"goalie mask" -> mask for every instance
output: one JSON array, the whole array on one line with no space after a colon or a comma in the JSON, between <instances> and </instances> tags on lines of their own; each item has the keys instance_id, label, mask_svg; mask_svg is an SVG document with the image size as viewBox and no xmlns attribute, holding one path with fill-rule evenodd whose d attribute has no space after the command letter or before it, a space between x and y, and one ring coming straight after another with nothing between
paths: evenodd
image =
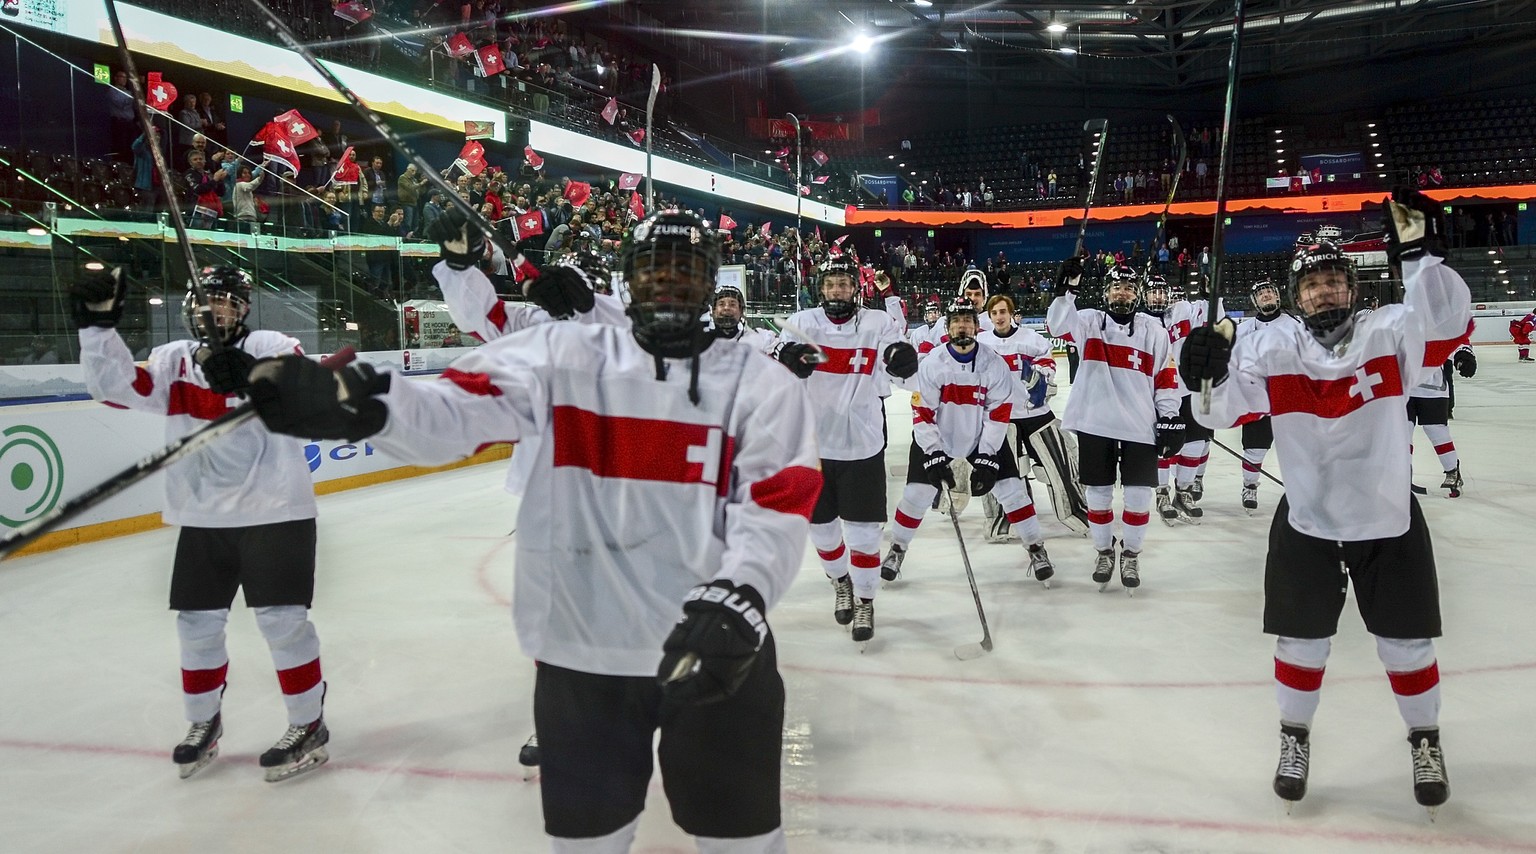
<instances>
[{"instance_id":1,"label":"goalie mask","mask_svg":"<svg viewBox=\"0 0 1536 854\"><path fill-rule=\"evenodd\" d=\"M846 255L830 258L821 264L817 271L822 307L829 319L841 322L852 317L857 309L856 297L858 293L859 271L857 265Z\"/></svg>"},{"instance_id":2,"label":"goalie mask","mask_svg":"<svg viewBox=\"0 0 1536 854\"><path fill-rule=\"evenodd\" d=\"M1251 301L1258 315L1264 318L1272 318L1281 311L1281 296L1280 289L1270 281L1265 280L1257 283L1251 289Z\"/></svg>"},{"instance_id":3,"label":"goalie mask","mask_svg":"<svg viewBox=\"0 0 1536 854\"><path fill-rule=\"evenodd\" d=\"M1289 278L1292 301L1307 326L1318 339L1328 338L1351 322L1358 291L1355 263L1339 249L1337 245L1328 241L1319 242L1297 247L1291 264Z\"/></svg>"},{"instance_id":4,"label":"goalie mask","mask_svg":"<svg viewBox=\"0 0 1536 854\"><path fill-rule=\"evenodd\" d=\"M711 316L717 335L728 338L735 337L740 329L744 311L745 301L742 292L734 286L722 286L714 293Z\"/></svg>"},{"instance_id":5,"label":"goalie mask","mask_svg":"<svg viewBox=\"0 0 1536 854\"><path fill-rule=\"evenodd\" d=\"M255 283L250 274L234 266L217 265L204 267L198 271L198 283L206 296L220 337L219 343L227 346L235 343L248 332L244 320L249 310ZM182 308L184 323L191 336L210 345L200 318L201 307L196 292L189 286Z\"/></svg>"},{"instance_id":6,"label":"goalie mask","mask_svg":"<svg viewBox=\"0 0 1536 854\"><path fill-rule=\"evenodd\" d=\"M1168 308L1174 301L1172 288L1164 277L1159 275L1152 275L1147 277L1143 289L1142 297L1144 304L1144 310L1148 313L1159 318L1163 317Z\"/></svg>"},{"instance_id":7,"label":"goalie mask","mask_svg":"<svg viewBox=\"0 0 1536 854\"><path fill-rule=\"evenodd\" d=\"M1118 322L1123 323L1130 319L1140 303L1140 292L1139 277L1130 267L1123 265L1112 268L1106 276L1104 288L1104 302L1107 312Z\"/></svg>"},{"instance_id":8,"label":"goalie mask","mask_svg":"<svg viewBox=\"0 0 1536 854\"><path fill-rule=\"evenodd\" d=\"M623 256L622 268L632 299L627 309L636 339L655 355L679 358L693 353L703 328L702 315L708 311L720 263L720 245L715 231L702 219L688 211L668 210L656 213L635 226Z\"/></svg>"}]
</instances>

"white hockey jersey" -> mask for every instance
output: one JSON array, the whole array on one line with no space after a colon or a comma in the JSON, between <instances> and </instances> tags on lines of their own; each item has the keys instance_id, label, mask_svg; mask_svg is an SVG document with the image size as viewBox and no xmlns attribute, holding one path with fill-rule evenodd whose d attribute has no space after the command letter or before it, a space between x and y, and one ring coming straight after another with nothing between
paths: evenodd
<instances>
[{"instance_id":1,"label":"white hockey jersey","mask_svg":"<svg viewBox=\"0 0 1536 854\"><path fill-rule=\"evenodd\" d=\"M760 352L771 355L778 342L778 337L768 330L750 327L743 321L738 326L736 334L727 340L736 340L747 344Z\"/></svg>"},{"instance_id":2,"label":"white hockey jersey","mask_svg":"<svg viewBox=\"0 0 1536 854\"><path fill-rule=\"evenodd\" d=\"M1009 423L1013 417L1015 376L1001 356L986 347L976 346L971 360L962 362L945 346L934 351L921 362L917 376L918 393L913 403L913 439L926 454L940 449L951 458L962 459L974 453L995 454L1006 440Z\"/></svg>"},{"instance_id":3,"label":"white hockey jersey","mask_svg":"<svg viewBox=\"0 0 1536 854\"><path fill-rule=\"evenodd\" d=\"M226 436L165 469L165 508L162 515L167 524L209 528L240 527L314 518L317 514L313 483L306 463L303 440L271 433L254 418ZM242 404L240 397L212 392L193 358L200 343L189 340L174 341L153 348L145 365L137 367L127 346L115 330L89 326L79 331L81 362L87 388L92 397L110 406L166 415L166 441L175 441ZM302 352L299 341L278 331L252 330L238 346L258 359Z\"/></svg>"},{"instance_id":4,"label":"white hockey jersey","mask_svg":"<svg viewBox=\"0 0 1536 854\"><path fill-rule=\"evenodd\" d=\"M1057 297L1049 306L1047 319L1050 334L1073 343L1078 348L1081 360L1063 419L1063 429L1143 444L1154 444L1156 419L1178 415L1181 399L1176 369L1169 363L1169 335L1153 315L1135 313L1128 324L1121 325L1100 309L1076 309L1074 293Z\"/></svg>"},{"instance_id":5,"label":"white hockey jersey","mask_svg":"<svg viewBox=\"0 0 1536 854\"><path fill-rule=\"evenodd\" d=\"M1038 407L1030 407L1028 390L1024 383L1024 373L1031 367L1040 374L1042 382L1050 382L1054 377L1056 368L1051 341L1032 329L1014 324L1007 336L999 334L996 329L980 332L977 337L978 342L999 354L1007 364L1015 380L1014 395L1014 418L1019 419L1050 413L1050 406L1044 402Z\"/></svg>"},{"instance_id":6,"label":"white hockey jersey","mask_svg":"<svg viewBox=\"0 0 1536 854\"><path fill-rule=\"evenodd\" d=\"M1356 541L1399 536L1408 529L1411 480L1411 423L1404 417L1405 391L1423 368L1440 366L1471 334L1470 293L1462 278L1433 256L1403 263L1405 303L1383 307L1355 321L1350 335L1330 350L1300 324L1236 339L1228 378L1213 388L1211 413L1195 416L1203 425L1220 430L1252 415L1271 414L1276 446L1286 477L1290 524L1301 533L1329 540Z\"/></svg>"},{"instance_id":7,"label":"white hockey jersey","mask_svg":"<svg viewBox=\"0 0 1536 854\"><path fill-rule=\"evenodd\" d=\"M1237 324L1234 336L1237 341L1269 330L1286 329L1291 330L1300 329L1304 331L1304 325L1300 319L1286 311L1282 310L1267 318L1255 314L1244 318Z\"/></svg>"},{"instance_id":8,"label":"white hockey jersey","mask_svg":"<svg viewBox=\"0 0 1536 854\"><path fill-rule=\"evenodd\" d=\"M886 445L883 398L890 394L891 378L884 369L884 352L891 344L905 341L905 329L887 313L869 309L857 309L855 315L844 323L834 323L820 307L794 313L787 322L814 339L808 342L820 346L828 357L805 382L816 417L816 429L821 458L844 461L866 459L879 453ZM801 341L786 328L779 336L780 341Z\"/></svg>"},{"instance_id":9,"label":"white hockey jersey","mask_svg":"<svg viewBox=\"0 0 1536 854\"><path fill-rule=\"evenodd\" d=\"M1169 362L1175 369L1175 377L1181 396L1186 396L1193 392L1184 385L1182 378L1177 373L1177 367L1184 341L1194 328L1205 325L1209 312L1209 302L1203 299L1191 301L1181 299L1171 304L1160 319L1167 330L1170 342ZM1218 320L1225 315L1224 305L1218 300Z\"/></svg>"},{"instance_id":10,"label":"white hockey jersey","mask_svg":"<svg viewBox=\"0 0 1536 854\"><path fill-rule=\"evenodd\" d=\"M456 271L440 260L432 269L433 276L438 282L451 316L458 327L481 342L487 342L508 334L552 319L544 310L530 303L508 303L500 298L489 279L477 268ZM604 323L628 327L629 321L620 297L596 293L594 309L575 318L579 323Z\"/></svg>"},{"instance_id":11,"label":"white hockey jersey","mask_svg":"<svg viewBox=\"0 0 1536 854\"><path fill-rule=\"evenodd\" d=\"M942 318L931 325L924 324L913 328L908 332L908 340L917 351L920 360L929 354L941 343L940 339L945 337L945 326Z\"/></svg>"},{"instance_id":12,"label":"white hockey jersey","mask_svg":"<svg viewBox=\"0 0 1536 854\"><path fill-rule=\"evenodd\" d=\"M594 674L654 677L665 638L681 615L683 599L689 588L716 578L753 586L771 608L788 588L802 563L810 515L822 486L809 399L801 382L773 360L739 342L716 340L698 356L698 405L689 400L691 359L665 359L665 379L658 379L656 361L626 330L603 324L550 323L504 337L458 359L437 382L394 381L385 398L389 422L371 441L380 449L420 465L441 464L468 456L483 444L541 436L534 474L518 513L513 613L522 650L535 660Z\"/></svg>"},{"instance_id":13,"label":"white hockey jersey","mask_svg":"<svg viewBox=\"0 0 1536 854\"><path fill-rule=\"evenodd\" d=\"M1432 368L1427 365L1420 375L1420 382L1409 390L1409 397L1425 399L1449 399L1452 381L1447 373L1454 368L1449 364L1444 362L1441 366ZM1452 357L1463 351L1472 353L1471 344L1462 344L1451 353Z\"/></svg>"}]
</instances>

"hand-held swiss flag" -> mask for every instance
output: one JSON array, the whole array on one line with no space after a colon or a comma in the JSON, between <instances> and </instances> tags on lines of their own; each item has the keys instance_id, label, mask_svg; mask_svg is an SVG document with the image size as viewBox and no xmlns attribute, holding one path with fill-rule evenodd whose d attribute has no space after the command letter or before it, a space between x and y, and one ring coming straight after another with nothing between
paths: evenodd
<instances>
[{"instance_id":1,"label":"hand-held swiss flag","mask_svg":"<svg viewBox=\"0 0 1536 854\"><path fill-rule=\"evenodd\" d=\"M345 150L338 161L330 182L336 184L355 185L359 183L361 172L360 166L354 161L354 148L349 145Z\"/></svg>"},{"instance_id":2,"label":"hand-held swiss flag","mask_svg":"<svg viewBox=\"0 0 1536 854\"><path fill-rule=\"evenodd\" d=\"M632 190L639 186L643 176L638 173L628 173L626 172L621 174L618 180L618 189L623 190Z\"/></svg>"},{"instance_id":3,"label":"hand-held swiss flag","mask_svg":"<svg viewBox=\"0 0 1536 854\"><path fill-rule=\"evenodd\" d=\"M821 185L826 184L829 179L829 176L823 175L821 176L816 176L812 178L812 183L817 185Z\"/></svg>"},{"instance_id":4,"label":"hand-held swiss flag","mask_svg":"<svg viewBox=\"0 0 1536 854\"><path fill-rule=\"evenodd\" d=\"M738 227L738 224L729 216L722 213L719 219L719 227L721 230L730 231Z\"/></svg>"},{"instance_id":5,"label":"hand-held swiss flag","mask_svg":"<svg viewBox=\"0 0 1536 854\"><path fill-rule=\"evenodd\" d=\"M616 97L611 97L601 111L601 116L609 125L614 125L618 111L618 105Z\"/></svg>"},{"instance_id":6,"label":"hand-held swiss flag","mask_svg":"<svg viewBox=\"0 0 1536 854\"><path fill-rule=\"evenodd\" d=\"M631 193L629 205L630 210L634 215L637 220L643 220L645 216L645 209L638 192Z\"/></svg>"},{"instance_id":7,"label":"hand-held swiss flag","mask_svg":"<svg viewBox=\"0 0 1536 854\"><path fill-rule=\"evenodd\" d=\"M539 155L529 146L525 146L524 152L525 160L530 167L535 170L541 170L544 166L544 159Z\"/></svg>"},{"instance_id":8,"label":"hand-held swiss flag","mask_svg":"<svg viewBox=\"0 0 1536 854\"><path fill-rule=\"evenodd\" d=\"M471 140L464 144L458 158L463 164L466 171L473 176L478 176L488 167L484 157L484 147L480 142Z\"/></svg>"},{"instance_id":9,"label":"hand-held swiss flag","mask_svg":"<svg viewBox=\"0 0 1536 854\"><path fill-rule=\"evenodd\" d=\"M346 2L334 3L333 12L335 16L353 24L361 23L371 18L374 13L360 0L346 0Z\"/></svg>"},{"instance_id":10,"label":"hand-held swiss flag","mask_svg":"<svg viewBox=\"0 0 1536 854\"><path fill-rule=\"evenodd\" d=\"M563 196L575 207L580 207L586 203L591 195L592 189L590 183L572 181L564 190Z\"/></svg>"},{"instance_id":11,"label":"hand-held swiss flag","mask_svg":"<svg viewBox=\"0 0 1536 854\"><path fill-rule=\"evenodd\" d=\"M771 222L764 222L760 229L760 233L763 238L769 238L771 235Z\"/></svg>"},{"instance_id":12,"label":"hand-held swiss flag","mask_svg":"<svg viewBox=\"0 0 1536 854\"><path fill-rule=\"evenodd\" d=\"M643 145L646 133L644 128L638 128L626 135L636 147Z\"/></svg>"},{"instance_id":13,"label":"hand-held swiss flag","mask_svg":"<svg viewBox=\"0 0 1536 854\"><path fill-rule=\"evenodd\" d=\"M292 109L273 118L273 122L284 127L287 131L290 140L295 146L303 144L320 136L311 123L304 119L297 109Z\"/></svg>"},{"instance_id":14,"label":"hand-held swiss flag","mask_svg":"<svg viewBox=\"0 0 1536 854\"><path fill-rule=\"evenodd\" d=\"M519 239L523 239L544 234L545 229L541 212L536 210L520 215L516 219Z\"/></svg>"},{"instance_id":15,"label":"hand-held swiss flag","mask_svg":"<svg viewBox=\"0 0 1536 854\"><path fill-rule=\"evenodd\" d=\"M475 48L466 34L460 32L454 34L444 41L444 47L449 56L453 58L462 58L474 52Z\"/></svg>"},{"instance_id":16,"label":"hand-held swiss flag","mask_svg":"<svg viewBox=\"0 0 1536 854\"><path fill-rule=\"evenodd\" d=\"M492 44L478 49L475 53L476 72L480 77L489 78L505 71L506 67L502 56L496 45Z\"/></svg>"},{"instance_id":17,"label":"hand-held swiss flag","mask_svg":"<svg viewBox=\"0 0 1536 854\"><path fill-rule=\"evenodd\" d=\"M145 95L147 107L157 110L164 111L176 102L178 95L178 91L174 85L162 79L161 72L148 72L147 77L147 83Z\"/></svg>"},{"instance_id":18,"label":"hand-held swiss flag","mask_svg":"<svg viewBox=\"0 0 1536 854\"><path fill-rule=\"evenodd\" d=\"M263 139L264 157L268 164L278 169L284 169L296 175L300 167L300 159L286 127L270 121L258 134L258 138Z\"/></svg>"},{"instance_id":19,"label":"hand-held swiss flag","mask_svg":"<svg viewBox=\"0 0 1536 854\"><path fill-rule=\"evenodd\" d=\"M811 158L812 160L818 167L825 166L829 159L828 155L826 155L824 151L818 150L812 153Z\"/></svg>"}]
</instances>

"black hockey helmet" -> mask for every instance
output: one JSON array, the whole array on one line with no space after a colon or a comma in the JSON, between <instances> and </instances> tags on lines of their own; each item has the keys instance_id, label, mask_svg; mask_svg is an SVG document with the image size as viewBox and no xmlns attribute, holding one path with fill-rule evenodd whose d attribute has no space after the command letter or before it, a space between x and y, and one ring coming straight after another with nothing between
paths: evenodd
<instances>
[{"instance_id":1,"label":"black hockey helmet","mask_svg":"<svg viewBox=\"0 0 1536 854\"><path fill-rule=\"evenodd\" d=\"M958 296L947 307L945 320L947 333L951 330L953 321L957 319L969 319L975 328L979 328L978 312L971 300L963 296ZM974 333L968 335L960 336L949 334L949 343L959 347L967 347L975 342Z\"/></svg>"},{"instance_id":2,"label":"black hockey helmet","mask_svg":"<svg viewBox=\"0 0 1536 854\"><path fill-rule=\"evenodd\" d=\"M1290 268L1289 285L1293 305L1300 311L1303 320L1316 336L1325 336L1352 320L1358 290L1356 264L1334 243L1324 240L1296 247ZM1331 273L1339 274L1332 278L1347 287L1347 294L1320 294L1309 291L1304 297L1301 288L1303 284L1317 281L1311 278L1315 274Z\"/></svg>"},{"instance_id":3,"label":"black hockey helmet","mask_svg":"<svg viewBox=\"0 0 1536 854\"><path fill-rule=\"evenodd\" d=\"M1256 311L1260 316L1267 317L1273 316L1280 311L1283 300L1281 289L1267 278L1254 284L1250 291L1250 300Z\"/></svg>"},{"instance_id":4,"label":"black hockey helmet","mask_svg":"<svg viewBox=\"0 0 1536 854\"><path fill-rule=\"evenodd\" d=\"M944 309L938 297L934 296L923 306L923 313L924 321L928 323L935 323L944 313ZM932 315L932 320L929 319L929 315Z\"/></svg>"},{"instance_id":5,"label":"black hockey helmet","mask_svg":"<svg viewBox=\"0 0 1536 854\"><path fill-rule=\"evenodd\" d=\"M591 247L590 241L577 244L575 249L565 255L560 262L578 269L588 278L596 293L611 294L613 290L613 274L611 266L607 259Z\"/></svg>"},{"instance_id":6,"label":"black hockey helmet","mask_svg":"<svg viewBox=\"0 0 1536 854\"><path fill-rule=\"evenodd\" d=\"M245 332L244 320L249 310L254 290L254 278L247 272L231 265L214 265L201 268L197 275L197 282L206 296L223 344L229 344L239 339ZM192 336L207 343L205 331L199 318L201 308L196 291L190 284L182 308L183 322Z\"/></svg>"},{"instance_id":7,"label":"black hockey helmet","mask_svg":"<svg viewBox=\"0 0 1536 854\"><path fill-rule=\"evenodd\" d=\"M1170 305L1175 301L1172 287L1162 275L1152 274L1147 276L1142 287L1142 301L1144 305L1143 310L1154 316L1162 317Z\"/></svg>"},{"instance_id":8,"label":"black hockey helmet","mask_svg":"<svg viewBox=\"0 0 1536 854\"><path fill-rule=\"evenodd\" d=\"M735 334L741 323L741 317L745 310L745 299L742 291L734 286L727 285L719 287L715 292L711 302L712 321L718 332L728 337ZM720 304L723 299L734 299L736 304L736 311L732 313L721 313Z\"/></svg>"},{"instance_id":9,"label":"black hockey helmet","mask_svg":"<svg viewBox=\"0 0 1536 854\"><path fill-rule=\"evenodd\" d=\"M857 308L860 271L853 259L847 255L831 256L817 268L818 291L821 297L821 306L829 318L836 320L845 320L853 316ZM847 277L851 290L850 299L831 299L826 296L826 287L830 279Z\"/></svg>"},{"instance_id":10,"label":"black hockey helmet","mask_svg":"<svg viewBox=\"0 0 1536 854\"><path fill-rule=\"evenodd\" d=\"M1104 290L1104 300L1107 311L1112 315L1127 317L1134 313L1141 301L1140 277L1130 267L1122 264L1111 268L1105 277ZM1130 296L1126 298L1125 289L1130 290Z\"/></svg>"},{"instance_id":11,"label":"black hockey helmet","mask_svg":"<svg viewBox=\"0 0 1536 854\"><path fill-rule=\"evenodd\" d=\"M703 327L701 317L709 308L720 263L720 243L716 233L703 218L685 210L667 209L656 213L634 226L623 254L622 267L632 298L626 312L631 317L635 337L651 351L660 355L679 357L690 354Z\"/></svg>"}]
</instances>

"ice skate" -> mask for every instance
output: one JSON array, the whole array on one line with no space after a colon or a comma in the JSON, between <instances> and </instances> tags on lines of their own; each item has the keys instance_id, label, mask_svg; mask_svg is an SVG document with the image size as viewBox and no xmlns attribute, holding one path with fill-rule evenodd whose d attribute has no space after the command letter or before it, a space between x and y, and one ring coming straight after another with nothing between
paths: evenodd
<instances>
[{"instance_id":1,"label":"ice skate","mask_svg":"<svg viewBox=\"0 0 1536 854\"><path fill-rule=\"evenodd\" d=\"M208 765L219 753L219 739L222 734L221 714L217 713L209 721L193 723L184 739L173 749L173 761L178 767L181 780L189 778Z\"/></svg>"},{"instance_id":2,"label":"ice skate","mask_svg":"<svg viewBox=\"0 0 1536 854\"><path fill-rule=\"evenodd\" d=\"M852 622L854 615L854 594L850 576L844 574L842 578L831 580L835 593L834 618L839 625L847 625Z\"/></svg>"},{"instance_id":3,"label":"ice skate","mask_svg":"<svg viewBox=\"0 0 1536 854\"><path fill-rule=\"evenodd\" d=\"M326 748L329 738L328 730L322 718L307 725L291 725L274 746L260 756L260 764L266 771L266 782L280 782L311 771L328 761L329 756Z\"/></svg>"},{"instance_id":4,"label":"ice skate","mask_svg":"<svg viewBox=\"0 0 1536 854\"><path fill-rule=\"evenodd\" d=\"M1194 499L1197 502L1203 498L1203 475L1197 475L1191 483L1188 488Z\"/></svg>"},{"instance_id":5,"label":"ice skate","mask_svg":"<svg viewBox=\"0 0 1536 854\"><path fill-rule=\"evenodd\" d=\"M1159 487L1156 494L1156 504L1159 515L1164 522L1171 526L1178 520L1178 512L1173 506L1168 487Z\"/></svg>"},{"instance_id":6,"label":"ice skate","mask_svg":"<svg viewBox=\"0 0 1536 854\"><path fill-rule=\"evenodd\" d=\"M1293 804L1304 797L1306 792L1310 755L1309 733L1306 728L1282 724L1280 736L1280 757L1274 779L1273 787L1276 794L1287 803L1288 814Z\"/></svg>"},{"instance_id":7,"label":"ice skate","mask_svg":"<svg viewBox=\"0 0 1536 854\"><path fill-rule=\"evenodd\" d=\"M1460 498L1463 481L1458 465L1452 469L1445 472L1444 478L1439 488L1448 490L1448 497L1453 498Z\"/></svg>"},{"instance_id":8,"label":"ice skate","mask_svg":"<svg viewBox=\"0 0 1536 854\"><path fill-rule=\"evenodd\" d=\"M872 599L858 598L854 607L851 637L860 647L860 653L864 651L866 644L872 639L874 630L874 611Z\"/></svg>"},{"instance_id":9,"label":"ice skate","mask_svg":"<svg viewBox=\"0 0 1536 854\"><path fill-rule=\"evenodd\" d=\"M1257 485L1243 485L1241 492L1241 505L1249 515L1253 515L1258 508L1257 489Z\"/></svg>"},{"instance_id":10,"label":"ice skate","mask_svg":"<svg viewBox=\"0 0 1536 854\"><path fill-rule=\"evenodd\" d=\"M1431 822L1435 819L1438 808L1448 800L1449 794L1448 774L1440 745L1438 728L1412 729L1408 738L1411 748L1415 800L1427 809Z\"/></svg>"},{"instance_id":11,"label":"ice skate","mask_svg":"<svg viewBox=\"0 0 1536 854\"><path fill-rule=\"evenodd\" d=\"M1121 582L1128 595L1133 596L1135 589L1139 587L1139 552L1123 550L1120 555L1120 572Z\"/></svg>"},{"instance_id":12,"label":"ice skate","mask_svg":"<svg viewBox=\"0 0 1536 854\"><path fill-rule=\"evenodd\" d=\"M1197 524L1203 515L1203 509L1198 506L1198 496L1194 495L1193 484L1189 487L1183 487L1176 490L1173 503L1174 508L1179 518L1185 521Z\"/></svg>"},{"instance_id":13,"label":"ice skate","mask_svg":"<svg viewBox=\"0 0 1536 854\"><path fill-rule=\"evenodd\" d=\"M881 579L887 583L895 581L900 577L901 569L905 556L906 548L896 543L892 543L880 568ZM848 621L839 617L840 624ZM839 608L842 608L841 599L839 599Z\"/></svg>"},{"instance_id":14,"label":"ice skate","mask_svg":"<svg viewBox=\"0 0 1536 854\"><path fill-rule=\"evenodd\" d=\"M540 764L541 756L537 733L533 733L520 750L517 760L524 770L524 780L528 780L536 773Z\"/></svg>"},{"instance_id":15,"label":"ice skate","mask_svg":"<svg viewBox=\"0 0 1536 854\"><path fill-rule=\"evenodd\" d=\"M1054 568L1050 560L1043 543L1030 544L1027 549L1029 561L1028 572L1032 577L1046 588L1050 588L1050 580L1054 574Z\"/></svg>"},{"instance_id":16,"label":"ice skate","mask_svg":"<svg viewBox=\"0 0 1536 854\"><path fill-rule=\"evenodd\" d=\"M1113 576L1116 560L1116 552L1112 545L1111 548L1099 551L1096 560L1095 567L1092 574L1092 580L1099 585L1098 590L1103 593Z\"/></svg>"}]
</instances>

